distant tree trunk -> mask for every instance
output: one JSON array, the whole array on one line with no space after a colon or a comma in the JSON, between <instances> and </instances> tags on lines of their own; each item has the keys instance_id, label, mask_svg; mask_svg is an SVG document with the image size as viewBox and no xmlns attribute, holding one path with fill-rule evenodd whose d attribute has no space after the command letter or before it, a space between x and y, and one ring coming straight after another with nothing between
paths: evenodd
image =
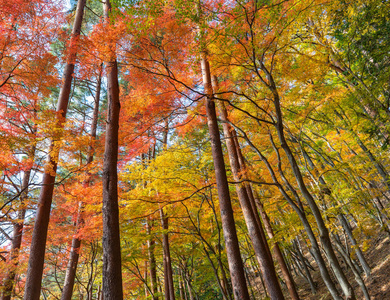
<instances>
[{"instance_id":1,"label":"distant tree trunk","mask_svg":"<svg viewBox=\"0 0 390 300\"><path fill-rule=\"evenodd\" d=\"M148 262L149 261L145 260L144 278L144 285L145 297L146 299L149 295L148 279Z\"/></svg>"},{"instance_id":2,"label":"distant tree trunk","mask_svg":"<svg viewBox=\"0 0 390 300\"><path fill-rule=\"evenodd\" d=\"M121 264L120 230L119 225L118 190L117 161L118 163L118 142L119 120L120 107L118 73L118 68L114 49L110 54L109 60L106 64L107 80L108 106L106 125L106 135L103 168L103 266L103 290L104 300L123 300L123 295ZM104 15L107 23L111 10L111 5L109 0L106 0L104 4Z\"/></svg>"},{"instance_id":3,"label":"distant tree trunk","mask_svg":"<svg viewBox=\"0 0 390 300\"><path fill-rule=\"evenodd\" d=\"M352 230L348 221L345 215L340 211L337 216L339 221L342 226L355 250L357 256L360 262L367 277L369 277L371 273L371 269L366 260L362 252L353 235ZM311 158L303 148L300 148L306 160L312 169L314 173L318 179L317 185L322 186L320 195L327 194L331 195L331 189L328 185L325 180L320 174L314 163ZM333 200L336 201L336 199ZM334 204L331 205L334 206Z\"/></svg>"},{"instance_id":4,"label":"distant tree trunk","mask_svg":"<svg viewBox=\"0 0 390 300\"><path fill-rule=\"evenodd\" d=\"M189 295L190 300L195 300L195 298L193 294L191 286L189 280L186 281L186 282Z\"/></svg>"},{"instance_id":5,"label":"distant tree trunk","mask_svg":"<svg viewBox=\"0 0 390 300\"><path fill-rule=\"evenodd\" d=\"M241 207L247 227L249 235L251 239L254 251L260 267L268 292L272 299L284 299L284 297L277 278L272 258L269 252L268 245L264 234L260 220L256 218L257 210L252 205L248 195L245 182L236 184L236 189ZM241 175L243 170L240 165L236 148L232 134L232 128L228 123L227 112L224 103L220 103L220 113L223 124L223 129L232 172L235 181L239 182L245 178ZM217 79L213 76L213 82L216 89L217 87Z\"/></svg>"},{"instance_id":6,"label":"distant tree trunk","mask_svg":"<svg viewBox=\"0 0 390 300\"><path fill-rule=\"evenodd\" d=\"M333 249L328 230L324 222L324 220L318 207L312 195L309 191L303 179L303 177L292 151L285 138L282 111L281 113L280 99L277 88L272 75L266 68L263 63L260 62L260 67L266 75L269 82L268 82L267 86L272 93L274 106L275 107L276 121L275 127L278 135L279 141L284 152L287 157L299 188L303 196L306 200L315 219L318 227L321 244L327 256L328 260L337 280L340 284L342 291L347 299L355 299L354 291L343 271L340 265Z\"/></svg>"},{"instance_id":7,"label":"distant tree trunk","mask_svg":"<svg viewBox=\"0 0 390 300\"><path fill-rule=\"evenodd\" d=\"M372 201L373 205L378 212L378 216L379 222L382 228L386 231L389 236L390 234L390 221L387 213L379 197L373 197Z\"/></svg>"},{"instance_id":8,"label":"distant tree trunk","mask_svg":"<svg viewBox=\"0 0 390 300\"><path fill-rule=\"evenodd\" d=\"M291 191L296 199L295 198L296 202L292 199L285 189L280 183L277 178L275 172L267 159L251 141L245 133L246 132L241 131L241 132L248 143L259 156L266 166L274 183L278 188L282 195L295 211L298 215L310 240L311 244L311 252L319 267L321 276L325 283L334 300L342 300L332 279L329 273L324 260L322 256L321 251L310 223L307 218L306 214L301 202L294 189L281 172L282 178L287 186Z\"/></svg>"},{"instance_id":9,"label":"distant tree trunk","mask_svg":"<svg viewBox=\"0 0 390 300\"><path fill-rule=\"evenodd\" d=\"M159 208L162 228L163 230L163 240L162 238L163 246L163 256L164 278L164 284L165 300L175 300L175 295L173 277L172 265L171 260L169 238L168 234L169 224L169 220L167 216L166 216L162 207ZM168 144L168 138L169 128L168 119L166 119L164 128L162 144L163 144L163 150L167 149ZM150 151L154 159L155 151Z\"/></svg>"},{"instance_id":10,"label":"distant tree trunk","mask_svg":"<svg viewBox=\"0 0 390 300\"><path fill-rule=\"evenodd\" d=\"M185 299L183 287L182 283L181 276L179 276L178 279L179 290L180 300L184 300Z\"/></svg>"},{"instance_id":11,"label":"distant tree trunk","mask_svg":"<svg viewBox=\"0 0 390 300\"><path fill-rule=\"evenodd\" d=\"M80 247L81 243L81 239L74 237L72 241L71 249L68 262L65 278L64 285L62 293L61 300L70 300L72 297L74 283L79 256ZM81 216L82 204L83 203L79 202L78 214L76 224L76 228L78 229L80 225L81 221Z\"/></svg>"},{"instance_id":12,"label":"distant tree trunk","mask_svg":"<svg viewBox=\"0 0 390 300\"><path fill-rule=\"evenodd\" d=\"M206 248L205 246L203 249L209 261L214 273L216 279L221 292L224 300L227 300L228 298L228 297L222 283L224 281L220 279L218 274L218 270L215 266L211 258L209 253Z\"/></svg>"},{"instance_id":13,"label":"distant tree trunk","mask_svg":"<svg viewBox=\"0 0 390 300\"><path fill-rule=\"evenodd\" d=\"M244 267L240 253L239 245L231 202L224 160L216 114L214 98L211 83L211 78L209 66L205 51L202 51L201 61L204 89L207 97L206 102L206 110L213 158L221 215L222 226L224 235L229 267L233 289L233 293L236 300L248 300L250 299L245 277Z\"/></svg>"},{"instance_id":14,"label":"distant tree trunk","mask_svg":"<svg viewBox=\"0 0 390 300\"><path fill-rule=\"evenodd\" d=\"M72 240L72 244L67 267L61 299L62 300L71 300L73 291L74 284L76 273L80 250L81 242L81 238L74 236ZM95 97L95 101L93 114L91 131L90 135L91 139L91 143L88 150L89 150L86 165L92 163L94 154L93 148L92 144L96 138L97 126L99 112L100 92L101 87L102 65L101 67L97 83L97 87ZM76 235L82 223L82 213L83 203L79 201L79 206L76 224ZM84 183L84 187L88 187L90 184L90 179L88 178Z\"/></svg>"},{"instance_id":15,"label":"distant tree trunk","mask_svg":"<svg viewBox=\"0 0 390 300\"><path fill-rule=\"evenodd\" d=\"M338 234L332 234L334 238L335 242L336 248L341 256L343 257L345 262L349 266L353 273L355 277L355 280L359 285L361 289L366 300L370 300L371 298L368 291L367 286L366 286L362 277L358 269L357 268L358 265L354 263L353 259L351 259L349 251L343 247L343 245Z\"/></svg>"},{"instance_id":16,"label":"distant tree trunk","mask_svg":"<svg viewBox=\"0 0 390 300\"><path fill-rule=\"evenodd\" d=\"M293 239L293 245L296 250L298 257L302 264L302 266L306 275L305 278L309 284L313 295L316 294L317 290L316 287L306 263L305 262L304 257L300 249L299 248L299 241L297 237L294 241ZM297 262L297 266L299 269L299 266Z\"/></svg>"},{"instance_id":17,"label":"distant tree trunk","mask_svg":"<svg viewBox=\"0 0 390 300\"><path fill-rule=\"evenodd\" d=\"M182 269L179 269L179 275L181 279L183 290L184 298L180 299L183 300L188 300L187 293L186 285L186 281L184 273Z\"/></svg>"},{"instance_id":18,"label":"distant tree trunk","mask_svg":"<svg viewBox=\"0 0 390 300\"><path fill-rule=\"evenodd\" d=\"M20 203L22 207L18 213L18 221L14 223L13 228L12 242L10 252L11 269L8 273L3 285L4 286L2 300L11 300L11 295L13 290L16 273L16 269L19 263L19 253L21 245L22 240L24 223L25 215L26 211L24 202L27 200L28 196L30 176L31 174L31 169L24 172L20 194ZM36 147L34 146L29 155L29 158L34 158L35 154Z\"/></svg>"},{"instance_id":19,"label":"distant tree trunk","mask_svg":"<svg viewBox=\"0 0 390 300\"><path fill-rule=\"evenodd\" d=\"M299 298L295 285L294 281L289 271L279 246L278 242L273 242L273 251L282 272L283 278L285 279L287 287L289 291L291 299L298 300ZM265 211L263 206L259 199L255 195L256 203L258 206L262 220L263 220L264 226L270 239L274 241L274 235L270 220L266 212Z\"/></svg>"},{"instance_id":20,"label":"distant tree trunk","mask_svg":"<svg viewBox=\"0 0 390 300\"><path fill-rule=\"evenodd\" d=\"M43 176L41 192L39 198L36 217L33 232L25 287L24 300L39 300L40 294L46 244L49 221L55 181L59 151L54 145L55 141L51 140L50 151L46 170ZM64 70L63 81L63 85L59 97L57 106L58 120L58 126L63 129L67 111L71 89L72 77L74 70L74 65L76 53L71 50ZM76 45L77 39L80 34L81 27L86 0L79 0L77 6L76 14L69 49Z\"/></svg>"},{"instance_id":21,"label":"distant tree trunk","mask_svg":"<svg viewBox=\"0 0 390 300\"><path fill-rule=\"evenodd\" d=\"M371 269L366 260L363 253L362 252L353 235L352 230L348 221L344 214L339 214L338 217L339 220L348 237L351 242L351 243L355 250L356 256L357 256L366 275L368 278L371 274Z\"/></svg>"},{"instance_id":22,"label":"distant tree trunk","mask_svg":"<svg viewBox=\"0 0 390 300\"><path fill-rule=\"evenodd\" d=\"M161 220L163 231L163 244L164 275L165 297L166 300L175 300L175 294L173 280L173 275L171 261L170 249L169 245L168 230L169 226L168 223L168 219L165 215L163 209L164 208L160 208L160 212Z\"/></svg>"},{"instance_id":23,"label":"distant tree trunk","mask_svg":"<svg viewBox=\"0 0 390 300\"><path fill-rule=\"evenodd\" d=\"M150 269L151 287L153 300L158 300L158 299L157 292L158 294L157 285L157 278L156 261L154 252L155 246L155 242L152 236L151 237L152 232L151 231L152 227L151 220L148 220L146 225L147 229L148 239L147 244L148 242L148 249L149 263Z\"/></svg>"},{"instance_id":24,"label":"distant tree trunk","mask_svg":"<svg viewBox=\"0 0 390 300\"><path fill-rule=\"evenodd\" d=\"M382 178L384 184L387 185L387 186L390 191L389 173L385 167L375 156L367 147L364 143L360 138L353 128L349 128L349 131L352 135L356 141L359 146L368 157L369 159L373 164L377 170L377 171ZM339 112L335 109L335 114L341 119L347 128L350 127L346 117L343 111Z\"/></svg>"}]
</instances>

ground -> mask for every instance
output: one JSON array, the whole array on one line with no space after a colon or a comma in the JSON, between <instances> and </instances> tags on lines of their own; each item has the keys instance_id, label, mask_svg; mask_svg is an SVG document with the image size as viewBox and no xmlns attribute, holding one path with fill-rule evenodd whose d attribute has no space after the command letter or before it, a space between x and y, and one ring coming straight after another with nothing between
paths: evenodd
<instances>
[{"instance_id":1,"label":"ground","mask_svg":"<svg viewBox=\"0 0 390 300\"><path fill-rule=\"evenodd\" d=\"M383 300L390 299L390 238L384 234L380 234L372 240L370 248L365 253L366 258L372 270L372 274L368 279L364 277L365 282L371 296L371 300ZM319 283L317 295L312 295L308 284L306 284L302 278L297 278L297 284L299 287L299 294L302 300L325 300L332 299L330 295L322 281L318 272L316 272L313 276L316 282ZM354 288L358 300L364 299L363 295L358 285L354 280L352 274L347 274L350 281Z\"/></svg>"}]
</instances>

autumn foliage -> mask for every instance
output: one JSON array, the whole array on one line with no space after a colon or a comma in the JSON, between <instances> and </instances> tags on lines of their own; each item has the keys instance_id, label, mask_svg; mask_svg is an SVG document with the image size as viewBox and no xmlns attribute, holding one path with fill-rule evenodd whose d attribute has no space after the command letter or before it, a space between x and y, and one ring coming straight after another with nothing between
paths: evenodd
<instances>
[{"instance_id":1,"label":"autumn foliage","mask_svg":"<svg viewBox=\"0 0 390 300\"><path fill-rule=\"evenodd\" d=\"M107 202L119 211L120 263L114 266L122 275L123 299L236 299L308 299L314 294L325 299L372 299L374 279L387 274L373 274L378 262L368 261L367 256L375 241L382 240L390 234L390 165L389 154L390 58L390 7L388 1L325 1L321 0L217 1L107 1L112 7L105 16L100 1L87 0L79 33L74 33L80 1L44 0L0 0L0 295L3 299L39 299L27 296L34 240L33 234L45 185L42 180L46 175L54 178L52 199L40 293L44 299L102 299L116 285L105 277L112 267L106 241L112 237L106 226L114 216L107 214ZM56 104L64 90L68 65L73 65L67 113ZM233 269L232 242L235 237L238 243L235 257L241 260L242 284L238 284ZM227 231L225 203L232 206L232 233ZM113 184L109 162L117 160L118 182ZM103 201L103 193L117 187L117 195ZM113 121L113 111L119 113L119 130ZM64 296L69 279L71 283L71 298ZM211 133L212 122L218 122L217 135ZM227 189L221 193L221 178L225 177ZM390 297L387 286L378 297ZM217 112L215 121L210 114L214 106ZM223 151L216 157L218 142ZM218 167L218 157L226 168ZM120 105L114 101L118 91ZM115 91L115 79L120 85Z\"/></svg>"}]
</instances>

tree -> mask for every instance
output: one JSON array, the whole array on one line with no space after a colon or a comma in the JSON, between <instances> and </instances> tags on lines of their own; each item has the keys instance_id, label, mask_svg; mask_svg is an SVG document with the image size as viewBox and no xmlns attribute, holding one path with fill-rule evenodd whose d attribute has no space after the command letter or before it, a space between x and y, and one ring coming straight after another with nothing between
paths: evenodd
<instances>
[{"instance_id":1,"label":"tree","mask_svg":"<svg viewBox=\"0 0 390 300\"><path fill-rule=\"evenodd\" d=\"M118 71L115 50L115 44L109 44L110 50L107 58L106 65L108 92L108 104L105 147L103 169L103 296L105 300L113 299L118 300L123 299L121 264L121 254L120 243L119 220L118 195L117 163L118 161L118 142L119 120L120 105L119 94ZM111 12L111 5L109 0L104 3L104 14L107 25L110 21L109 15Z\"/></svg>"},{"instance_id":2,"label":"tree","mask_svg":"<svg viewBox=\"0 0 390 300\"><path fill-rule=\"evenodd\" d=\"M48 163L43 178L41 191L37 213L35 221L32 241L30 249L30 255L25 288L24 299L39 299L43 269L47 232L49 223L51 206L55 181L59 151L55 146L55 141L53 140L50 147L51 152L48 158ZM60 130L63 127L66 115L71 89L72 76L74 69L74 61L76 57L76 52L77 38L80 34L80 32L86 0L82 0L78 3L76 17L74 24L70 44L70 52L65 69L63 79L63 84L58 101L57 111L58 117L58 126Z\"/></svg>"}]
</instances>

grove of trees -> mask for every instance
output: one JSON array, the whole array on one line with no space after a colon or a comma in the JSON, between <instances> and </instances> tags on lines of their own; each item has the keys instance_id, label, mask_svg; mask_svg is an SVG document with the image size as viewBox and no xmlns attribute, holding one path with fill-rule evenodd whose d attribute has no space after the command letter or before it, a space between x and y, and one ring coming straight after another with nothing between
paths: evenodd
<instances>
[{"instance_id":1,"label":"grove of trees","mask_svg":"<svg viewBox=\"0 0 390 300\"><path fill-rule=\"evenodd\" d=\"M185 300L314 299L374 299L369 284L376 263L368 263L367 250L390 236L390 106L390 0L96 0L0 0L0 300L76 299L97 300L145 299Z\"/></svg>"}]
</instances>

